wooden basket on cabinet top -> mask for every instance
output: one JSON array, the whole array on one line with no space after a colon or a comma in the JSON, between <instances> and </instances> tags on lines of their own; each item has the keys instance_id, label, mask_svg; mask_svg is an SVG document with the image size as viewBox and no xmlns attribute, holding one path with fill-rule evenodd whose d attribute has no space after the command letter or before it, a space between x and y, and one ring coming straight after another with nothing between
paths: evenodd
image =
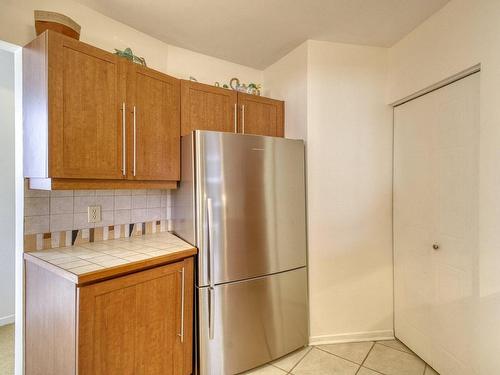
<instances>
[{"instance_id":1,"label":"wooden basket on cabinet top","mask_svg":"<svg viewBox=\"0 0 500 375\"><path fill-rule=\"evenodd\" d=\"M128 61L113 54L54 32L46 31L23 48L24 170L25 177L30 177L30 188L47 189L175 188L180 177L180 83L178 79Z\"/></svg>"}]
</instances>

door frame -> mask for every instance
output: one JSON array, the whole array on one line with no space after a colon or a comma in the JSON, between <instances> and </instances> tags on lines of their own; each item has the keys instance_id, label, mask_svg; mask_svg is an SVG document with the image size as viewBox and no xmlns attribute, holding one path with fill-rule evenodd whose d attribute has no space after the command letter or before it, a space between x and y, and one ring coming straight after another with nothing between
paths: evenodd
<instances>
[{"instance_id":1,"label":"door frame","mask_svg":"<svg viewBox=\"0 0 500 375\"><path fill-rule=\"evenodd\" d=\"M15 375L24 375L24 264L23 260L24 244L24 190L23 167L22 98L22 48L23 47L0 40L0 49L14 54L14 88L15 118L14 122L15 130L15 199L15 307Z\"/></svg>"}]
</instances>

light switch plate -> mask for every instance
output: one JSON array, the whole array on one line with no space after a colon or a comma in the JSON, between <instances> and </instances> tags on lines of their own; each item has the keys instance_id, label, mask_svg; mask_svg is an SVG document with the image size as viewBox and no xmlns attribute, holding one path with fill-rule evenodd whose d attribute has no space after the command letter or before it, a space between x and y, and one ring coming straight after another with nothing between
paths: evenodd
<instances>
[{"instance_id":1,"label":"light switch plate","mask_svg":"<svg viewBox=\"0 0 500 375\"><path fill-rule=\"evenodd\" d=\"M101 222L101 207L100 205L97 205L93 206L88 206L88 222L91 223L96 223Z\"/></svg>"}]
</instances>

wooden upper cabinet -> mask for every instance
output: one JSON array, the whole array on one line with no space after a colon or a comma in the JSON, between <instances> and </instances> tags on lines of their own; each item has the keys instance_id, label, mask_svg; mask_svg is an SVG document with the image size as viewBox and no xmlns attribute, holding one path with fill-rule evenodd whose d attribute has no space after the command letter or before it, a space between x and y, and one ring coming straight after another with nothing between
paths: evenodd
<instances>
[{"instance_id":1,"label":"wooden upper cabinet","mask_svg":"<svg viewBox=\"0 0 500 375\"><path fill-rule=\"evenodd\" d=\"M195 82L182 80L181 83L181 135L185 135L194 130L209 130L229 132L236 132L237 122L237 93L234 91Z\"/></svg>"},{"instance_id":2,"label":"wooden upper cabinet","mask_svg":"<svg viewBox=\"0 0 500 375\"><path fill-rule=\"evenodd\" d=\"M55 32L47 31L23 48L24 175L30 178L30 187L47 189L174 188L179 177L180 161L180 85L177 79L135 64L115 55ZM135 106L136 126L134 134L133 110Z\"/></svg>"},{"instance_id":3,"label":"wooden upper cabinet","mask_svg":"<svg viewBox=\"0 0 500 375\"><path fill-rule=\"evenodd\" d=\"M46 71L42 76L47 78L47 89L43 92L37 92L39 99L46 101L48 110L48 133L50 138L47 145L30 145L30 147L48 147L48 176L55 178L122 179L122 134L121 105L125 100L125 63L116 56L57 33L47 33L42 36L40 42L44 49L46 61ZM25 89L29 90L31 85L40 84L37 70L25 75ZM30 105L37 97L25 103L24 113L34 111ZM32 112L26 119L33 119ZM34 130L27 127L25 133Z\"/></svg>"},{"instance_id":4,"label":"wooden upper cabinet","mask_svg":"<svg viewBox=\"0 0 500 375\"><path fill-rule=\"evenodd\" d=\"M238 104L240 109L239 122L239 133L283 137L284 135L284 102L260 96L238 93Z\"/></svg>"},{"instance_id":5,"label":"wooden upper cabinet","mask_svg":"<svg viewBox=\"0 0 500 375\"><path fill-rule=\"evenodd\" d=\"M192 373L192 329L193 267L191 258L184 261L79 288L78 293L78 375L186 375ZM182 289L182 280L184 276L184 289ZM185 335L181 341L181 331Z\"/></svg>"},{"instance_id":6,"label":"wooden upper cabinet","mask_svg":"<svg viewBox=\"0 0 500 375\"><path fill-rule=\"evenodd\" d=\"M127 82L127 88L131 129L129 139L129 169L130 178L138 180L180 180L180 80L144 67L130 64Z\"/></svg>"}]
</instances>

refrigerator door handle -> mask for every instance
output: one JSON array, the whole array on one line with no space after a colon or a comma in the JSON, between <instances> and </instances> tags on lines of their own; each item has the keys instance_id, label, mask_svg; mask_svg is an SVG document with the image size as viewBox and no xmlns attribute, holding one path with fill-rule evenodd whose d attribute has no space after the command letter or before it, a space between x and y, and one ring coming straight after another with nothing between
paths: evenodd
<instances>
[{"instance_id":1,"label":"refrigerator door handle","mask_svg":"<svg viewBox=\"0 0 500 375\"><path fill-rule=\"evenodd\" d=\"M208 321L209 327L209 340L213 340L214 338L214 317L215 311L214 313L215 303L215 291L213 287L209 287L208 290L208 299L209 297L208 306L208 310L209 317Z\"/></svg>"},{"instance_id":2,"label":"refrigerator door handle","mask_svg":"<svg viewBox=\"0 0 500 375\"><path fill-rule=\"evenodd\" d=\"M214 279L213 275L214 271L214 258L213 247L212 220L213 216L212 199L208 197L206 201L207 205L207 228L208 242L207 246L208 254L208 271L209 285L212 289L214 286Z\"/></svg>"}]
</instances>

